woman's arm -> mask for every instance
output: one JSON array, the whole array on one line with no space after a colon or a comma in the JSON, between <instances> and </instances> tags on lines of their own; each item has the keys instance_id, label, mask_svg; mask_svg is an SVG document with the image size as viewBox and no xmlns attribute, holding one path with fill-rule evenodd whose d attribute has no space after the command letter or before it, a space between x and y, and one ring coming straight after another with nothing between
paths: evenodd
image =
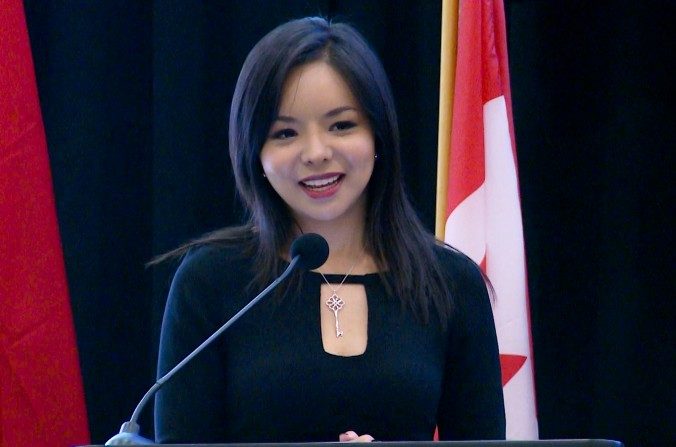
<instances>
[{"instance_id":1,"label":"woman's arm","mask_svg":"<svg viewBox=\"0 0 676 447\"><path fill-rule=\"evenodd\" d=\"M477 265L463 257L456 262L457 270L455 274L456 292L454 296L455 302L455 313L449 329L449 346L442 395L438 415L439 436L441 440L462 439L505 439L505 418L497 339L490 301L485 283Z\"/></svg>"},{"instance_id":2,"label":"woman's arm","mask_svg":"<svg viewBox=\"0 0 676 447\"><path fill-rule=\"evenodd\" d=\"M161 443L210 442L224 441L225 414L223 401L225 390L223 360L216 341L196 357L171 379L157 394L155 404L155 427L156 441ZM160 341L158 367L158 377L165 374L214 332L219 326L218 312L214 307L214 290L210 288L209 257L201 248L187 255L178 269L171 286L165 310Z\"/></svg>"}]
</instances>

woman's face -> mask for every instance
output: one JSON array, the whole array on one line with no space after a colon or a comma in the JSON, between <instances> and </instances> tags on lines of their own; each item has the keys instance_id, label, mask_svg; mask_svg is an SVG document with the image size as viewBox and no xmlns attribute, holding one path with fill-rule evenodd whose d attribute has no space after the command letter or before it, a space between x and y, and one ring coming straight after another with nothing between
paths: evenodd
<instances>
[{"instance_id":1,"label":"woman's face","mask_svg":"<svg viewBox=\"0 0 676 447\"><path fill-rule=\"evenodd\" d=\"M370 123L342 77L324 61L317 61L300 66L291 71L283 86L280 109L272 125L260 155L263 170L271 185L288 206L297 222L306 230L323 223L342 223L357 229L364 222L366 206L366 188L374 168L375 145Z\"/></svg>"}]
</instances>

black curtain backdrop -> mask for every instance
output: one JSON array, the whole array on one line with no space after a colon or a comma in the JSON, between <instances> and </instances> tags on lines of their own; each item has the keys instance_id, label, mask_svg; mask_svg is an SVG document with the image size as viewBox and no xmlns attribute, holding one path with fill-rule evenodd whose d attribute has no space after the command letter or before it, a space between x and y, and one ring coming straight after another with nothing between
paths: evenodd
<instances>
[{"instance_id":1,"label":"black curtain backdrop","mask_svg":"<svg viewBox=\"0 0 676 447\"><path fill-rule=\"evenodd\" d=\"M143 266L151 257L203 232L241 221L242 211L234 192L227 150L227 117L234 84L244 58L255 42L277 24L292 18L321 14L355 23L381 55L392 82L399 110L408 191L425 224L432 230L434 223L440 22L440 1L397 0L271 1L57 1L24 0L50 156L93 441L102 442L115 433L154 379L160 320L174 264L148 270ZM603 437L622 440L629 446L671 444L674 440L674 322L672 281L674 133L673 105L674 9L673 1L506 0L508 39L530 290L540 433L542 438ZM140 420L145 435L152 436L151 404Z\"/></svg>"}]
</instances>

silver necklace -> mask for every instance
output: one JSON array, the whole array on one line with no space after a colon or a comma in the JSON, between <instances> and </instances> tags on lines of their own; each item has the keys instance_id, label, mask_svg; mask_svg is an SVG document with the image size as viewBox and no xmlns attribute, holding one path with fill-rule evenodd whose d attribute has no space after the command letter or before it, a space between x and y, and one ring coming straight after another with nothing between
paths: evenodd
<instances>
[{"instance_id":1,"label":"silver necklace","mask_svg":"<svg viewBox=\"0 0 676 447\"><path fill-rule=\"evenodd\" d=\"M323 273L319 272L326 284L331 290L332 294L325 303L330 310L334 313L335 322L336 336L338 338L342 337L344 334L340 327L338 312L345 306L345 302L339 297L338 292L355 267L362 259L361 257L356 260L342 280L339 285L335 288L331 285Z\"/></svg>"}]
</instances>

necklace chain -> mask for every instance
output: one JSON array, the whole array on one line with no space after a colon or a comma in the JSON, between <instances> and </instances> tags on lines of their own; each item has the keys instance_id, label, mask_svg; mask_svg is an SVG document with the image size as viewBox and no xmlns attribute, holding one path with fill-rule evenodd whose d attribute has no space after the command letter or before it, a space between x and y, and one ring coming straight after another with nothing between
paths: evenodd
<instances>
[{"instance_id":1,"label":"necklace chain","mask_svg":"<svg viewBox=\"0 0 676 447\"><path fill-rule=\"evenodd\" d=\"M344 333L340 327L338 312L345 306L345 302L339 297L338 292L352 272L362 259L360 256L353 264L343 278L339 285L335 288L330 284L325 275L321 272L319 272L327 286L330 288L333 293L325 303L330 310L334 313L335 322L336 336L338 338L342 337Z\"/></svg>"}]
</instances>

